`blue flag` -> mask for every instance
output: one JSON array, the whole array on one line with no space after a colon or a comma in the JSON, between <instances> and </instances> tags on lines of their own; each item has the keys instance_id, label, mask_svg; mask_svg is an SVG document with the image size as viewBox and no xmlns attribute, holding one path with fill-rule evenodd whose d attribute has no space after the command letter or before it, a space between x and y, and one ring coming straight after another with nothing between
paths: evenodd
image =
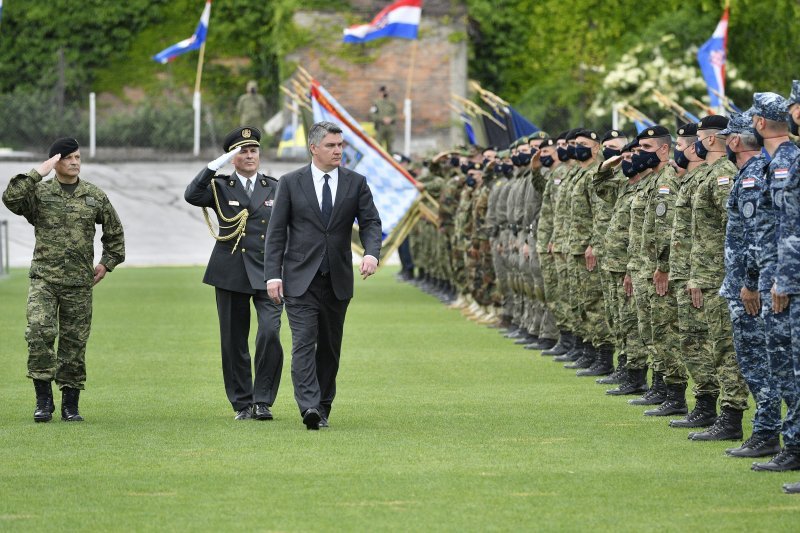
<instances>
[{"instance_id":1,"label":"blue flag","mask_svg":"<svg viewBox=\"0 0 800 533\"><path fill-rule=\"evenodd\" d=\"M211 2L210 0L206 3L199 22L194 34L190 37L179 42L163 50L154 56L153 59L158 62L164 64L187 52L200 49L202 45L206 40L210 16Z\"/></svg>"},{"instance_id":2,"label":"blue flag","mask_svg":"<svg viewBox=\"0 0 800 533\"><path fill-rule=\"evenodd\" d=\"M728 21L728 8L726 7L720 20L711 38L699 48L697 56L698 62L708 89L711 107L718 108L722 105L719 95L725 95L725 74Z\"/></svg>"}]
</instances>

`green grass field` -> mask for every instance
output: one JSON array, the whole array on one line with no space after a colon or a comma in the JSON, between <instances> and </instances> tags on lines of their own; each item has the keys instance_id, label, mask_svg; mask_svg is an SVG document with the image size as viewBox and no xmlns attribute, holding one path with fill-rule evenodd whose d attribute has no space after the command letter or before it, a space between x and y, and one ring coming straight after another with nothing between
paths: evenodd
<instances>
[{"instance_id":1,"label":"green grass field","mask_svg":"<svg viewBox=\"0 0 800 533\"><path fill-rule=\"evenodd\" d=\"M202 284L200 268L120 269L107 277L95 292L95 319L87 355L89 381L80 405L86 422L33 424L33 386L25 377L25 327L26 273L19 269L0 283L0 450L0 530L346 531L435 530L797 531L800 525L800 497L782 494L781 483L800 480L800 474L752 473L749 461L724 457L723 450L732 444L688 442L685 431L667 428L665 419L648 419L623 399L604 396L602 387L500 337L495 331L474 324L408 285L396 283L390 269L356 286L356 297L349 308L338 391L329 431L309 432L301 423L291 391L288 325L282 330L287 358L273 422L235 421L222 386L213 289Z\"/></svg>"}]
</instances>

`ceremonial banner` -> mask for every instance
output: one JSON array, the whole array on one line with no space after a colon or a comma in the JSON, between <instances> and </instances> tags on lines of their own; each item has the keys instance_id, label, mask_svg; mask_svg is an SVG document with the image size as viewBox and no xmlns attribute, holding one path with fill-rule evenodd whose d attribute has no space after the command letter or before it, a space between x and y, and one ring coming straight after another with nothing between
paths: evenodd
<instances>
[{"instance_id":1,"label":"ceremonial banner","mask_svg":"<svg viewBox=\"0 0 800 533\"><path fill-rule=\"evenodd\" d=\"M345 146L341 165L366 176L382 221L384 236L390 234L405 216L419 195L415 186L416 182L413 177L379 146L375 140L368 136L359 123L315 80L311 85L311 101L315 122L328 121L335 123L342 128Z\"/></svg>"},{"instance_id":2,"label":"ceremonial banner","mask_svg":"<svg viewBox=\"0 0 800 533\"><path fill-rule=\"evenodd\" d=\"M724 97L725 91L725 73L729 8L726 5L722 16L711 38L699 48L697 58L709 93L711 108L720 109L722 105L720 96Z\"/></svg>"},{"instance_id":3,"label":"ceremonial banner","mask_svg":"<svg viewBox=\"0 0 800 533\"><path fill-rule=\"evenodd\" d=\"M158 62L164 64L172 60L176 57L190 51L199 50L206 39L210 17L211 1L209 0L206 3L199 22L194 34L190 37L175 44L163 50L154 56L153 59Z\"/></svg>"},{"instance_id":4,"label":"ceremonial banner","mask_svg":"<svg viewBox=\"0 0 800 533\"><path fill-rule=\"evenodd\" d=\"M363 43L380 38L400 38L413 40L417 38L421 15L422 0L398 0L382 10L369 24L355 25L345 29L343 41L347 43Z\"/></svg>"}]
</instances>

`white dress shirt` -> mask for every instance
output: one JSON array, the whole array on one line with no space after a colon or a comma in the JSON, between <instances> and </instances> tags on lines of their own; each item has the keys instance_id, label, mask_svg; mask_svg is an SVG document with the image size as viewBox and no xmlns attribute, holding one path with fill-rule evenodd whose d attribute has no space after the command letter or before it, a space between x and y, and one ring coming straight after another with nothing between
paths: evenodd
<instances>
[{"instance_id":1,"label":"white dress shirt","mask_svg":"<svg viewBox=\"0 0 800 533\"><path fill-rule=\"evenodd\" d=\"M325 182L324 175L327 174L330 176L328 182L331 192L332 207L335 201L338 182L338 167L327 173L321 170L311 163L311 172L319 207L322 208L322 195L323 187Z\"/></svg>"},{"instance_id":2,"label":"white dress shirt","mask_svg":"<svg viewBox=\"0 0 800 533\"><path fill-rule=\"evenodd\" d=\"M248 178L241 176L238 172L234 171L234 175L238 178L245 192L247 191L247 182ZM257 173L250 178L252 190L254 190L255 184L255 180L257 176Z\"/></svg>"}]
</instances>

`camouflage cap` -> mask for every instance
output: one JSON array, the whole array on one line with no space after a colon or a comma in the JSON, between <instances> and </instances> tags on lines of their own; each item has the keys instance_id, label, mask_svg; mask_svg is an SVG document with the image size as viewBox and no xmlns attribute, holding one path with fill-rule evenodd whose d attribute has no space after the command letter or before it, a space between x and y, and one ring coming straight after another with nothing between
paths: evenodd
<instances>
[{"instance_id":1,"label":"camouflage cap","mask_svg":"<svg viewBox=\"0 0 800 533\"><path fill-rule=\"evenodd\" d=\"M792 80L792 87L788 102L789 105L796 104L800 104L800 80Z\"/></svg>"},{"instance_id":2,"label":"camouflage cap","mask_svg":"<svg viewBox=\"0 0 800 533\"><path fill-rule=\"evenodd\" d=\"M753 133L754 130L752 126L752 108L744 112L732 115L729 120L728 127L718 133L720 135L724 135L744 133Z\"/></svg>"},{"instance_id":3,"label":"camouflage cap","mask_svg":"<svg viewBox=\"0 0 800 533\"><path fill-rule=\"evenodd\" d=\"M677 133L678 137L697 137L697 123L689 123L683 125L678 128Z\"/></svg>"},{"instance_id":4,"label":"camouflage cap","mask_svg":"<svg viewBox=\"0 0 800 533\"><path fill-rule=\"evenodd\" d=\"M787 111L788 107L786 99L776 93L768 92L754 93L752 110L754 115L760 116L768 120L783 122L787 120Z\"/></svg>"}]
</instances>

